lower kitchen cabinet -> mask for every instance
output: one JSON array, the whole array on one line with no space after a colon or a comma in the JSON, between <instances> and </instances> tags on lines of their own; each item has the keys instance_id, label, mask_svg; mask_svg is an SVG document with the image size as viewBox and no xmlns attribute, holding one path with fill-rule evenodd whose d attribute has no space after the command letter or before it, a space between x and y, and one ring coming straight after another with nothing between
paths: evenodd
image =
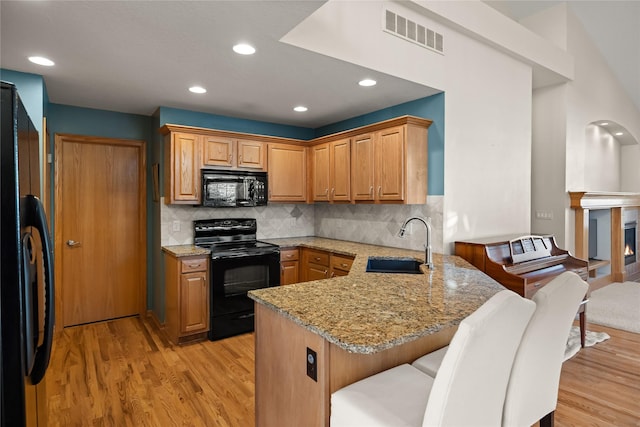
<instances>
[{"instance_id":1,"label":"lower kitchen cabinet","mask_svg":"<svg viewBox=\"0 0 640 427\"><path fill-rule=\"evenodd\" d=\"M320 250L307 248L301 248L301 254L302 262L300 268L300 281L310 281L348 275L350 269L354 259L353 256L338 254Z\"/></svg>"},{"instance_id":2,"label":"lower kitchen cabinet","mask_svg":"<svg viewBox=\"0 0 640 427\"><path fill-rule=\"evenodd\" d=\"M331 254L330 261L330 277L347 276L354 261L354 257L340 254Z\"/></svg>"},{"instance_id":3,"label":"lower kitchen cabinet","mask_svg":"<svg viewBox=\"0 0 640 427\"><path fill-rule=\"evenodd\" d=\"M302 262L300 279L304 282L329 278L329 264L330 252L307 248L302 248L301 251Z\"/></svg>"},{"instance_id":4,"label":"lower kitchen cabinet","mask_svg":"<svg viewBox=\"0 0 640 427\"><path fill-rule=\"evenodd\" d=\"M299 252L298 248L281 248L280 255L281 272L280 277L280 285L287 285L299 282Z\"/></svg>"},{"instance_id":5,"label":"lower kitchen cabinet","mask_svg":"<svg viewBox=\"0 0 640 427\"><path fill-rule=\"evenodd\" d=\"M165 322L166 330L170 340L176 344L205 338L209 329L209 260L207 256L175 257L169 254L165 254L165 301L166 305Z\"/></svg>"}]
</instances>

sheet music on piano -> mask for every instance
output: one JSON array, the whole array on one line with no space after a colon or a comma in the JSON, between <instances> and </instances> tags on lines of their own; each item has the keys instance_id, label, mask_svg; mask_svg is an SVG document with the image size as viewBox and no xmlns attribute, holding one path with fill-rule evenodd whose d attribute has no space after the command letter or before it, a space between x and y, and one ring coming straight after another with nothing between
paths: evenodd
<instances>
[{"instance_id":1,"label":"sheet music on piano","mask_svg":"<svg viewBox=\"0 0 640 427\"><path fill-rule=\"evenodd\" d=\"M549 237L531 235L529 236L523 236L509 241L509 245L512 261L514 264L551 256L552 245Z\"/></svg>"}]
</instances>

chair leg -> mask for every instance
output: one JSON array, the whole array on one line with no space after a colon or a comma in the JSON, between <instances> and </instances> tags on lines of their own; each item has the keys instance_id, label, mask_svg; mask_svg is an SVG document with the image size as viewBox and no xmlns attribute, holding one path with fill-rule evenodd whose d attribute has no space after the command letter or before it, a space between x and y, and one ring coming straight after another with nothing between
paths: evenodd
<instances>
[{"instance_id":1,"label":"chair leg","mask_svg":"<svg viewBox=\"0 0 640 427\"><path fill-rule=\"evenodd\" d=\"M580 313L579 315L580 333L581 347L584 348L585 346L586 323L586 308L585 306L585 310Z\"/></svg>"},{"instance_id":2,"label":"chair leg","mask_svg":"<svg viewBox=\"0 0 640 427\"><path fill-rule=\"evenodd\" d=\"M552 411L546 415L541 419L540 420L540 427L554 427L554 417L555 411Z\"/></svg>"}]
</instances>

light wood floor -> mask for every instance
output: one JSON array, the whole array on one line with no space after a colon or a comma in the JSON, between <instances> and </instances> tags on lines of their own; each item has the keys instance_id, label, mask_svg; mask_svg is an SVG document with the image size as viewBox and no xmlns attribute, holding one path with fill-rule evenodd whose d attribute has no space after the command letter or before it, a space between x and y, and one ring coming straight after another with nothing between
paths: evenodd
<instances>
[{"instance_id":1,"label":"light wood floor","mask_svg":"<svg viewBox=\"0 0 640 427\"><path fill-rule=\"evenodd\" d=\"M220 341L191 344L180 347L171 345L153 323L137 318L128 318L107 322L64 329L56 342L47 381L50 426L251 426L255 425L254 410L254 340L252 333ZM640 335L589 324L588 330L605 331L611 335L611 340L583 350L563 366L556 421L556 426L640 426Z\"/></svg>"}]
</instances>

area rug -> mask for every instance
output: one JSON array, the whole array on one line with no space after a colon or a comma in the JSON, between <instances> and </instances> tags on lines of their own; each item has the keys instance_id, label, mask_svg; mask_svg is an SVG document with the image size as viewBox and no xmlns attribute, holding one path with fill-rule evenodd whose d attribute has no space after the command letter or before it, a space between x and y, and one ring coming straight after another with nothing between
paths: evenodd
<instances>
[{"instance_id":1,"label":"area rug","mask_svg":"<svg viewBox=\"0 0 640 427\"><path fill-rule=\"evenodd\" d=\"M576 355L581 348L580 335L580 328L576 326L573 326L570 331L569 337L567 343L564 360L565 361ZM585 334L585 347L589 347L606 340L610 338L609 334L602 332L593 332L587 330Z\"/></svg>"},{"instance_id":2,"label":"area rug","mask_svg":"<svg viewBox=\"0 0 640 427\"><path fill-rule=\"evenodd\" d=\"M626 282L622 283L613 283L591 293L587 307L587 322L601 325L636 333L640 333L640 283L636 282Z\"/></svg>"}]
</instances>

